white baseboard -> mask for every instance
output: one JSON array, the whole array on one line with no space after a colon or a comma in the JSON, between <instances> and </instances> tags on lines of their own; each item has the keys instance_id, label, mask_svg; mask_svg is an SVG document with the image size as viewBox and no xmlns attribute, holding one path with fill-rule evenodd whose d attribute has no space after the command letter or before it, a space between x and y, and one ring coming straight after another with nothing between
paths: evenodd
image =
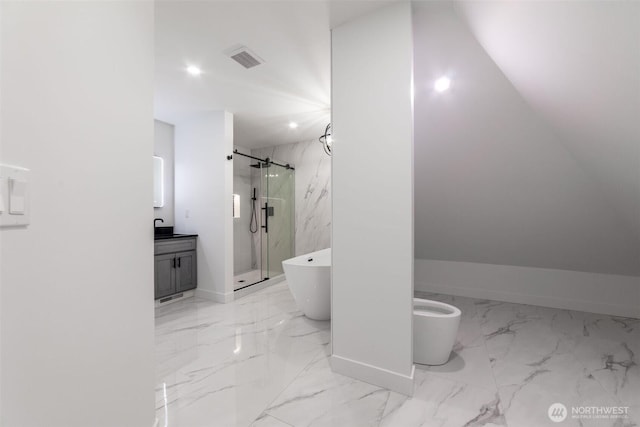
<instances>
[{"instance_id":1,"label":"white baseboard","mask_svg":"<svg viewBox=\"0 0 640 427\"><path fill-rule=\"evenodd\" d=\"M199 288L195 290L195 296L201 298L220 303L228 303L234 301L234 296L233 292L223 293L202 289Z\"/></svg>"},{"instance_id":2,"label":"white baseboard","mask_svg":"<svg viewBox=\"0 0 640 427\"><path fill-rule=\"evenodd\" d=\"M335 355L330 356L331 367L334 372L347 376L384 388L409 396L413 396L415 367L416 366L412 366L411 374L408 376L346 358Z\"/></svg>"},{"instance_id":3,"label":"white baseboard","mask_svg":"<svg viewBox=\"0 0 640 427\"><path fill-rule=\"evenodd\" d=\"M538 268L459 262L416 259L415 264L415 290L541 306L605 314L617 316L640 318L640 277L603 274Z\"/></svg>"}]
</instances>

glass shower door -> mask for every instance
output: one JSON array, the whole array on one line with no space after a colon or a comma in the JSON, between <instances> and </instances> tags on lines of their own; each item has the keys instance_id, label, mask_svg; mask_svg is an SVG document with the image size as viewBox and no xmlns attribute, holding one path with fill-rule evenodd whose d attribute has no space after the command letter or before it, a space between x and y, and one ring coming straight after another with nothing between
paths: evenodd
<instances>
[{"instance_id":1,"label":"glass shower door","mask_svg":"<svg viewBox=\"0 0 640 427\"><path fill-rule=\"evenodd\" d=\"M264 278L272 278L283 274L282 261L294 256L294 216L295 212L294 201L294 169L288 168L272 163L262 169L262 194L261 207L263 223L262 228L262 261Z\"/></svg>"},{"instance_id":2,"label":"glass shower door","mask_svg":"<svg viewBox=\"0 0 640 427\"><path fill-rule=\"evenodd\" d=\"M234 290L242 289L263 280L264 275L263 266L260 257L262 244L260 227L261 223L261 190L262 169L261 164L246 156L239 155L234 158L233 166L234 170L233 192L234 196L233 218L234 236ZM235 202L236 196L239 200L239 207Z\"/></svg>"}]
</instances>

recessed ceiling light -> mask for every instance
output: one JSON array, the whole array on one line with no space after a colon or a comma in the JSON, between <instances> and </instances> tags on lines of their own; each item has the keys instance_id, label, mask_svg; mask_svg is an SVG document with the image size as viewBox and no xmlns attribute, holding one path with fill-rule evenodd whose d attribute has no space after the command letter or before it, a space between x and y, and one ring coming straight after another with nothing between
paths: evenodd
<instances>
[{"instance_id":1,"label":"recessed ceiling light","mask_svg":"<svg viewBox=\"0 0 640 427\"><path fill-rule=\"evenodd\" d=\"M294 129L296 129L298 126L299 125L295 122L290 122L289 124L289 128Z\"/></svg>"},{"instance_id":2,"label":"recessed ceiling light","mask_svg":"<svg viewBox=\"0 0 640 427\"><path fill-rule=\"evenodd\" d=\"M451 80L448 77L444 76L435 81L434 87L436 91L441 92L443 92L449 89L451 84Z\"/></svg>"},{"instance_id":3,"label":"recessed ceiling light","mask_svg":"<svg viewBox=\"0 0 640 427\"><path fill-rule=\"evenodd\" d=\"M202 74L202 70L198 67L193 65L191 65L187 67L186 70L190 75L195 76L199 76Z\"/></svg>"}]
</instances>

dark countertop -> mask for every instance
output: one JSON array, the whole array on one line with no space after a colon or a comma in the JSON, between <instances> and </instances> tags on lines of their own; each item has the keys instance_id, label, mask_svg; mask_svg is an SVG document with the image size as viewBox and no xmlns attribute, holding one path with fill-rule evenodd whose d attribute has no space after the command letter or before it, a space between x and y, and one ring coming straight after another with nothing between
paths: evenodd
<instances>
[{"instance_id":1,"label":"dark countertop","mask_svg":"<svg viewBox=\"0 0 640 427\"><path fill-rule=\"evenodd\" d=\"M167 234L165 235L158 235L154 236L154 240L163 240L172 239L191 238L199 236L196 234Z\"/></svg>"}]
</instances>

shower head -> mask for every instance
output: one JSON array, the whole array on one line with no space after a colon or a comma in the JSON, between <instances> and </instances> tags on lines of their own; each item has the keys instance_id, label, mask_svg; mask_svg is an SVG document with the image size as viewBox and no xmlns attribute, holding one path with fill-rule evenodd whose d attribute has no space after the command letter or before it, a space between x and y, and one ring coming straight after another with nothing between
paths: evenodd
<instances>
[{"instance_id":1,"label":"shower head","mask_svg":"<svg viewBox=\"0 0 640 427\"><path fill-rule=\"evenodd\" d=\"M260 169L261 167L263 168L267 168L271 166L271 163L263 162L262 163L258 163L250 165L253 168Z\"/></svg>"}]
</instances>

